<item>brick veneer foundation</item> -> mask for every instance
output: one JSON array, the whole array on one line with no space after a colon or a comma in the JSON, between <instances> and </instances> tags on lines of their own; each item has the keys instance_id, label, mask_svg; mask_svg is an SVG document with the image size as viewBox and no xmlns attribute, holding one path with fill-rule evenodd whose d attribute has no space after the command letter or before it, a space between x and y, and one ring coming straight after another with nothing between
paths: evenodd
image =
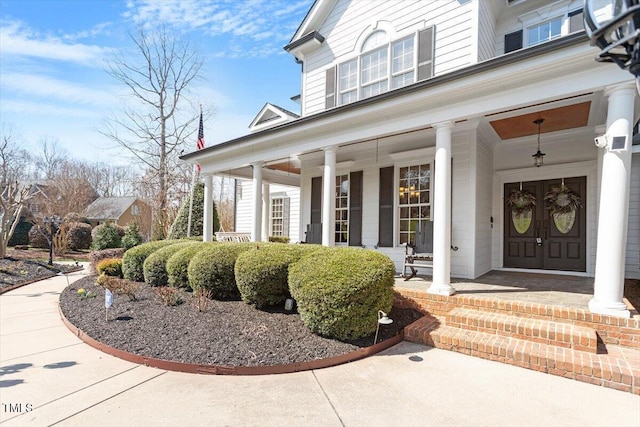
<instances>
[{"instance_id":1,"label":"brick veneer foundation","mask_svg":"<svg viewBox=\"0 0 640 427\"><path fill-rule=\"evenodd\" d=\"M640 318L626 319L591 313L587 310L526 302L503 300L464 295L442 296L409 289L395 288L395 305L401 308L414 308L425 314L423 318L405 328L405 339L409 341L458 352L633 393L640 394Z\"/></svg>"}]
</instances>

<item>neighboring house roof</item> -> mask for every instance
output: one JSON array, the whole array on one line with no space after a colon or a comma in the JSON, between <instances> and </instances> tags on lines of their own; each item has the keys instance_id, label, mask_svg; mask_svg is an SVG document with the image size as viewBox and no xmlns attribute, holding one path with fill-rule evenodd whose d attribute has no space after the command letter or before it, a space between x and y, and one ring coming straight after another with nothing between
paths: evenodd
<instances>
[{"instance_id":1,"label":"neighboring house roof","mask_svg":"<svg viewBox=\"0 0 640 427\"><path fill-rule=\"evenodd\" d=\"M283 108L270 103L266 103L259 112L249 126L249 128L252 132L292 121L298 119L300 116Z\"/></svg>"},{"instance_id":2,"label":"neighboring house roof","mask_svg":"<svg viewBox=\"0 0 640 427\"><path fill-rule=\"evenodd\" d=\"M97 199L87 207L85 215L88 219L103 220L116 220L132 205L136 202L141 203L145 203L135 197L102 197Z\"/></svg>"}]
</instances>

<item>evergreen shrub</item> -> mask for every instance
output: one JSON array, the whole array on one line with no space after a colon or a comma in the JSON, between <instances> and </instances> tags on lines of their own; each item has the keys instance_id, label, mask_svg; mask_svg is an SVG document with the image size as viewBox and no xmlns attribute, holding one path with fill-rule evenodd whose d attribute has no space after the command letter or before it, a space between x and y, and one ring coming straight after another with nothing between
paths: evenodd
<instances>
[{"instance_id":1,"label":"evergreen shrub","mask_svg":"<svg viewBox=\"0 0 640 427\"><path fill-rule=\"evenodd\" d=\"M286 245L278 244L254 248L240 254L235 263L235 271L236 282L243 301L259 308L280 304L290 297L288 282L288 274L290 266L308 254L324 249L324 247L317 245Z\"/></svg>"},{"instance_id":2,"label":"evergreen shrub","mask_svg":"<svg viewBox=\"0 0 640 427\"><path fill-rule=\"evenodd\" d=\"M127 250L142 243L143 240L140 232L138 224L135 222L131 222L125 227L124 234L121 240L122 246Z\"/></svg>"},{"instance_id":3,"label":"evergreen shrub","mask_svg":"<svg viewBox=\"0 0 640 427\"><path fill-rule=\"evenodd\" d=\"M166 264L166 268L168 276L168 283L171 287L191 289L189 285L188 274L188 266L192 258L200 251L204 249L208 245L215 244L217 243L207 243L200 241L201 242L196 242L192 245L182 248L177 252L170 256Z\"/></svg>"},{"instance_id":4,"label":"evergreen shrub","mask_svg":"<svg viewBox=\"0 0 640 427\"><path fill-rule=\"evenodd\" d=\"M126 251L123 256L123 275L125 279L132 280L138 282L144 281L144 270L143 268L146 258L158 249L180 242L180 240L162 240L145 243L134 247Z\"/></svg>"},{"instance_id":5,"label":"evergreen shrub","mask_svg":"<svg viewBox=\"0 0 640 427\"><path fill-rule=\"evenodd\" d=\"M92 230L91 225L81 222L71 222L66 226L68 227L66 235L67 243L68 248L72 250L82 250L90 248L92 241Z\"/></svg>"},{"instance_id":6,"label":"evergreen shrub","mask_svg":"<svg viewBox=\"0 0 640 427\"><path fill-rule=\"evenodd\" d=\"M97 271L97 264L104 259L115 258L122 258L125 252L124 248L114 248L98 251L94 251L89 254L90 268L90 274L94 275L98 274Z\"/></svg>"},{"instance_id":7,"label":"evergreen shrub","mask_svg":"<svg viewBox=\"0 0 640 427\"><path fill-rule=\"evenodd\" d=\"M197 183L193 192L194 198L190 236L203 236L204 203L204 183ZM190 196L188 196L181 206L177 216L169 231L168 239L172 239L187 238L189 210L190 206ZM214 232L219 230L219 221L216 207L214 202L212 211L213 229Z\"/></svg>"},{"instance_id":8,"label":"evergreen shrub","mask_svg":"<svg viewBox=\"0 0 640 427\"><path fill-rule=\"evenodd\" d=\"M13 234L8 242L8 246L25 245L29 245L29 232L34 225L28 218L21 217L21 218L16 227Z\"/></svg>"},{"instance_id":9,"label":"evergreen shrub","mask_svg":"<svg viewBox=\"0 0 640 427\"><path fill-rule=\"evenodd\" d=\"M167 262L170 257L180 250L193 245L197 245L197 242L189 241L178 243L158 249L147 257L143 264L143 272L145 283L151 286L166 286L168 283Z\"/></svg>"},{"instance_id":10,"label":"evergreen shrub","mask_svg":"<svg viewBox=\"0 0 640 427\"><path fill-rule=\"evenodd\" d=\"M122 259L118 258L107 258L102 260L97 264L96 269L98 274L103 275L117 277L122 277Z\"/></svg>"},{"instance_id":11,"label":"evergreen shrub","mask_svg":"<svg viewBox=\"0 0 640 427\"><path fill-rule=\"evenodd\" d=\"M340 340L358 339L369 335L376 331L378 310L387 312L391 310L394 296L393 291L395 268L394 264L388 256L371 250L352 248L328 248L303 259L291 266L289 273L290 292L296 301L303 323L316 334Z\"/></svg>"},{"instance_id":12,"label":"evergreen shrub","mask_svg":"<svg viewBox=\"0 0 640 427\"><path fill-rule=\"evenodd\" d=\"M211 298L218 300L231 300L239 298L239 291L236 284L234 270L235 262L239 254L257 246L265 246L269 243L262 243L248 242L240 243L223 242L216 244L208 245L194 256L188 266L188 277L190 286L196 293L201 287L211 292Z\"/></svg>"},{"instance_id":13,"label":"evergreen shrub","mask_svg":"<svg viewBox=\"0 0 640 427\"><path fill-rule=\"evenodd\" d=\"M106 222L95 227L92 232L92 239L91 250L100 250L121 247L121 242L120 227L109 222Z\"/></svg>"}]
</instances>

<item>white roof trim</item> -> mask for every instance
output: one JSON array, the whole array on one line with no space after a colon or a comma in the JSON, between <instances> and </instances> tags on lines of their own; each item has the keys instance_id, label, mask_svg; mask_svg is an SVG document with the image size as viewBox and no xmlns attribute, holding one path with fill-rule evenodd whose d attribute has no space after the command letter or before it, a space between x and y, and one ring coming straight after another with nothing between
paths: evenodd
<instances>
[{"instance_id":1,"label":"white roof trim","mask_svg":"<svg viewBox=\"0 0 640 427\"><path fill-rule=\"evenodd\" d=\"M267 102L253 120L249 126L249 131L254 132L266 129L274 126L293 121L299 118L299 116L284 109Z\"/></svg>"},{"instance_id":2,"label":"white roof trim","mask_svg":"<svg viewBox=\"0 0 640 427\"><path fill-rule=\"evenodd\" d=\"M307 34L318 30L325 20L328 15L335 6L338 0L316 0L300 25L289 43L289 45Z\"/></svg>"}]
</instances>

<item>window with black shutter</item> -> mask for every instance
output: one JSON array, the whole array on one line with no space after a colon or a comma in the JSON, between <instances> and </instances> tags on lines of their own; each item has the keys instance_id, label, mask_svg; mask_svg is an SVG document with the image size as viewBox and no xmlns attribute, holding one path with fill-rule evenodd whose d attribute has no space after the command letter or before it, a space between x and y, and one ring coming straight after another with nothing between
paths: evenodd
<instances>
[{"instance_id":1,"label":"window with black shutter","mask_svg":"<svg viewBox=\"0 0 640 427\"><path fill-rule=\"evenodd\" d=\"M383 247L393 247L393 212L394 190L394 166L389 167L381 168L379 172L379 229L378 246Z\"/></svg>"},{"instance_id":2,"label":"window with black shutter","mask_svg":"<svg viewBox=\"0 0 640 427\"><path fill-rule=\"evenodd\" d=\"M357 172L351 172L350 177L349 200L349 246L362 246L362 214L363 192L363 174L362 170Z\"/></svg>"},{"instance_id":3,"label":"window with black shutter","mask_svg":"<svg viewBox=\"0 0 640 427\"><path fill-rule=\"evenodd\" d=\"M509 34L504 35L505 53L508 53L517 50L522 49L523 45L523 32L524 31L520 30Z\"/></svg>"}]
</instances>

